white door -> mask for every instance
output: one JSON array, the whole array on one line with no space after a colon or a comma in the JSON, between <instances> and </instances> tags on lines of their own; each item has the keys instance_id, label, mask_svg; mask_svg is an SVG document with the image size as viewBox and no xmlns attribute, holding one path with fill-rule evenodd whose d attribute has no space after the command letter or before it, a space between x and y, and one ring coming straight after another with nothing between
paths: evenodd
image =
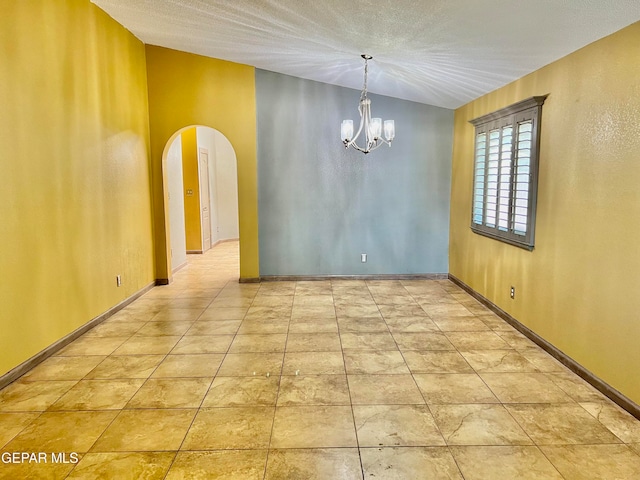
<instances>
[{"instance_id":1,"label":"white door","mask_svg":"<svg viewBox=\"0 0 640 480\"><path fill-rule=\"evenodd\" d=\"M168 194L170 229L171 261L171 270L173 271L185 265L187 261L186 247L185 224L184 193L182 151L181 135L178 134L173 142L170 146L166 156L166 160L168 187Z\"/></svg>"},{"instance_id":2,"label":"white door","mask_svg":"<svg viewBox=\"0 0 640 480\"><path fill-rule=\"evenodd\" d=\"M208 153L207 149L199 148L199 173L200 195L201 220L202 238L203 252L211 248L211 229L210 206L209 175L209 166Z\"/></svg>"}]
</instances>

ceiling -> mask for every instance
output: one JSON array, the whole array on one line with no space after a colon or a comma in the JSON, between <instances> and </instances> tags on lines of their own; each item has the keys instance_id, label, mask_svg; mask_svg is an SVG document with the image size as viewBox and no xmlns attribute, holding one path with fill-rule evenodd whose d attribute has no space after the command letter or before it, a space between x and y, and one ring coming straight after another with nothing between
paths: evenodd
<instances>
[{"instance_id":1,"label":"ceiling","mask_svg":"<svg viewBox=\"0 0 640 480\"><path fill-rule=\"evenodd\" d=\"M359 54L368 53L374 57L369 66L369 91L398 98L454 109L640 19L640 0L628 0L314 0L91 0L145 43L250 65L267 70L356 89L362 89L364 63Z\"/></svg>"}]
</instances>

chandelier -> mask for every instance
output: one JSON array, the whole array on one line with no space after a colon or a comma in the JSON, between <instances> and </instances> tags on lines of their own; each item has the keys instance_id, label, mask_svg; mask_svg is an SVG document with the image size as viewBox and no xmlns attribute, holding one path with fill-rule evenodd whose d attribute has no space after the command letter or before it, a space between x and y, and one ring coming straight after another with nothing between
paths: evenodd
<instances>
[{"instance_id":1,"label":"chandelier","mask_svg":"<svg viewBox=\"0 0 640 480\"><path fill-rule=\"evenodd\" d=\"M358 129L354 136L354 127L353 120L343 120L341 126L341 138L346 148L352 147L357 150L366 154L374 150L383 144L390 145L395 136L395 127L394 120L385 120L383 123L381 118L371 118L371 101L367 96L368 61L374 57L366 54L361 55L365 62L364 73L364 85L361 93L358 110L360 115L360 124ZM364 131L364 147L357 146L356 140ZM384 129L384 138L382 138L382 130Z\"/></svg>"}]
</instances>

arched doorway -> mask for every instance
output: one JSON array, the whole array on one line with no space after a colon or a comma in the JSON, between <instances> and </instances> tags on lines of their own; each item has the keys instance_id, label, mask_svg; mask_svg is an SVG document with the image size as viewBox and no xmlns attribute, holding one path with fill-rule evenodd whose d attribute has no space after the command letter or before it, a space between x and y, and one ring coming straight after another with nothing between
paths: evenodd
<instances>
[{"instance_id":1,"label":"arched doorway","mask_svg":"<svg viewBox=\"0 0 640 480\"><path fill-rule=\"evenodd\" d=\"M174 133L166 144L163 153L164 193L168 203L166 207L169 227L166 231L166 240L170 250L169 261L169 271L174 273L186 264L188 253L202 253L219 242L239 239L237 158L232 143L220 132L210 127L198 125L191 125L180 129Z\"/></svg>"}]
</instances>

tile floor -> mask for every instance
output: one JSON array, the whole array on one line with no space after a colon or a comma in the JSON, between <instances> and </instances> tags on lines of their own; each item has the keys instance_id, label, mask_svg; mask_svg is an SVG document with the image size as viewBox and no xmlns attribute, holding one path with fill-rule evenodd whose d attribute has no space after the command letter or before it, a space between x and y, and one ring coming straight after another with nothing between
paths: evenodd
<instances>
[{"instance_id":1,"label":"tile floor","mask_svg":"<svg viewBox=\"0 0 640 480\"><path fill-rule=\"evenodd\" d=\"M0 392L0 446L4 452L77 452L80 463L0 464L0 479L97 479L186 479L209 478L240 479L523 479L640 479L640 422L613 404L449 281L329 281L238 284L238 243L223 243L203 256L190 256L189 266L178 273L170 286L156 288Z\"/></svg>"}]
</instances>

